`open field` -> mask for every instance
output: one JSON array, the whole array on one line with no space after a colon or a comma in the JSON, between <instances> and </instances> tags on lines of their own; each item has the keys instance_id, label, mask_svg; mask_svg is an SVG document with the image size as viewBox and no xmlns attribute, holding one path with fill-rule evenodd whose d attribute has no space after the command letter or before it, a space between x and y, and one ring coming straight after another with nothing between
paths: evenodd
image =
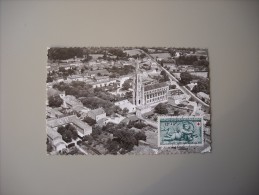
<instances>
[{"instance_id":1,"label":"open field","mask_svg":"<svg viewBox=\"0 0 259 195\"><path fill-rule=\"evenodd\" d=\"M131 56L139 54L141 54L139 50L135 50L134 49L130 50L125 50L123 51Z\"/></svg>"},{"instance_id":2,"label":"open field","mask_svg":"<svg viewBox=\"0 0 259 195\"><path fill-rule=\"evenodd\" d=\"M152 57L156 58L156 57L164 59L167 59L171 57L172 56L168 53L154 53L149 55L153 56Z\"/></svg>"}]
</instances>

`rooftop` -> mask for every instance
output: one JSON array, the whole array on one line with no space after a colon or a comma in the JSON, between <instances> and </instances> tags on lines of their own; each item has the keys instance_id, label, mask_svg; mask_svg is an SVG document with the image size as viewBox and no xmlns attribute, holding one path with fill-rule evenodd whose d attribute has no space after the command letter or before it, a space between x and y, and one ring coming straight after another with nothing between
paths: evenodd
<instances>
[{"instance_id":1,"label":"rooftop","mask_svg":"<svg viewBox=\"0 0 259 195\"><path fill-rule=\"evenodd\" d=\"M150 85L148 85L144 86L144 91L147 91L155 89L164 87L169 86L164 82L160 83L158 83Z\"/></svg>"},{"instance_id":2,"label":"rooftop","mask_svg":"<svg viewBox=\"0 0 259 195\"><path fill-rule=\"evenodd\" d=\"M58 116L59 117L65 115L59 111L59 110L51 108L52 107L47 107L46 110L48 114L49 115L54 117Z\"/></svg>"},{"instance_id":3,"label":"rooftop","mask_svg":"<svg viewBox=\"0 0 259 195\"><path fill-rule=\"evenodd\" d=\"M67 95L63 97L63 100L68 104L72 106L76 106L80 105L83 106L82 102L79 100L74 96L70 95Z\"/></svg>"},{"instance_id":4,"label":"rooftop","mask_svg":"<svg viewBox=\"0 0 259 195\"><path fill-rule=\"evenodd\" d=\"M48 97L61 94L61 93L63 93L58 90L53 88L49 88L48 90L47 88L47 95Z\"/></svg>"},{"instance_id":5,"label":"rooftop","mask_svg":"<svg viewBox=\"0 0 259 195\"><path fill-rule=\"evenodd\" d=\"M92 114L95 116L105 113L104 109L102 108L96 108L98 109L91 110L87 113Z\"/></svg>"},{"instance_id":6,"label":"rooftop","mask_svg":"<svg viewBox=\"0 0 259 195\"><path fill-rule=\"evenodd\" d=\"M207 94L203 92L199 92L198 94L197 92L197 95L201 95L200 96L205 98L210 99L210 96Z\"/></svg>"},{"instance_id":7,"label":"rooftop","mask_svg":"<svg viewBox=\"0 0 259 195\"><path fill-rule=\"evenodd\" d=\"M68 123L72 123L78 127L82 129L92 128L88 125L89 124L83 122L78 118L74 115L70 115L72 116L68 116L61 118L50 120L47 121L47 126L48 126L52 128L68 124Z\"/></svg>"},{"instance_id":8,"label":"rooftop","mask_svg":"<svg viewBox=\"0 0 259 195\"><path fill-rule=\"evenodd\" d=\"M46 131L48 136L53 140L57 138L61 138L61 136L58 132L47 126L47 127Z\"/></svg>"}]
</instances>

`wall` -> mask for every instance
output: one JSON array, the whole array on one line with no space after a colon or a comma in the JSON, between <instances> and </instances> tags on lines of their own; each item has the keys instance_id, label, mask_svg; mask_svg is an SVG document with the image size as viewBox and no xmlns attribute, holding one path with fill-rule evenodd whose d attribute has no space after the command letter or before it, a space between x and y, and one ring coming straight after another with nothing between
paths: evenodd
<instances>
[{"instance_id":1,"label":"wall","mask_svg":"<svg viewBox=\"0 0 259 195\"><path fill-rule=\"evenodd\" d=\"M145 0L135 1L126 0L122 1L69 1L65 0L47 1L16 1L12 0L0 2L1 102L0 167L0 195L36 195L57 194L68 195L105 194L122 195L193 194L238 195L259 193L258 177L259 173L258 139L259 135L258 126L259 92L258 88L259 78L259 44L258 40L259 30L258 14L259 6L258 1L198 1L149 1ZM159 46L206 47L209 51L211 65L212 121L213 150L211 154L195 154L167 156L98 156L52 157L46 155L45 110L46 91L45 86L46 75L47 47L54 46Z\"/></svg>"}]
</instances>

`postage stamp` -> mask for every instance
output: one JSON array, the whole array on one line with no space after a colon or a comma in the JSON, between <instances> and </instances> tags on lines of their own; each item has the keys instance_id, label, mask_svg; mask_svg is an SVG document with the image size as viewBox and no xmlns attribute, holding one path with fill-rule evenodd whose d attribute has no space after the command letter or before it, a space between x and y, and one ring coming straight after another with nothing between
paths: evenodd
<instances>
[{"instance_id":1,"label":"postage stamp","mask_svg":"<svg viewBox=\"0 0 259 195\"><path fill-rule=\"evenodd\" d=\"M203 139L203 119L204 118L195 116L191 117L170 117L164 116L158 118L158 145L161 147L167 147L188 146L201 146L204 144Z\"/></svg>"}]
</instances>

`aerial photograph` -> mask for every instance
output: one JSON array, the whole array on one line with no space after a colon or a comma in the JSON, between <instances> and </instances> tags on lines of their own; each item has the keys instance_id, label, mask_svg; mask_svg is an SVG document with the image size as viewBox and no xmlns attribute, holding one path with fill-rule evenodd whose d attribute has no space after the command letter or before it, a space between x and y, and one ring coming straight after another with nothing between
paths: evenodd
<instances>
[{"instance_id":1,"label":"aerial photograph","mask_svg":"<svg viewBox=\"0 0 259 195\"><path fill-rule=\"evenodd\" d=\"M171 47L51 47L47 49L46 102L46 149L48 155L146 155L200 153L211 152L211 123L209 57L207 49Z\"/></svg>"}]
</instances>

